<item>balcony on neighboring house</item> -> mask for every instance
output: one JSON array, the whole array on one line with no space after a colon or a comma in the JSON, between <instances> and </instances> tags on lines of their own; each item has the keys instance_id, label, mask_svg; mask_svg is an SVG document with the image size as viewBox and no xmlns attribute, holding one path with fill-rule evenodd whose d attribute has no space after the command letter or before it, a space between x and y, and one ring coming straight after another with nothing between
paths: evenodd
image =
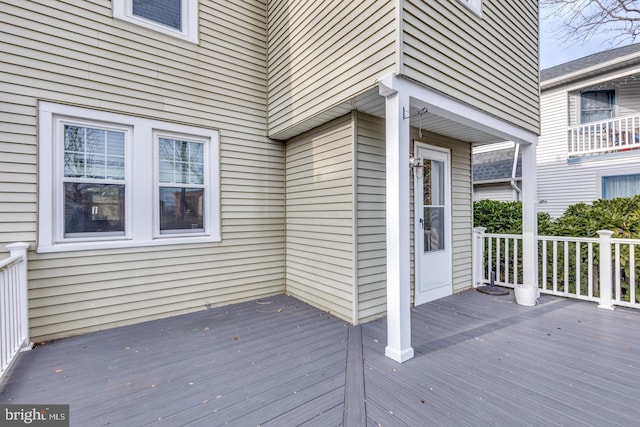
<instances>
[{"instance_id":1,"label":"balcony on neighboring house","mask_svg":"<svg viewBox=\"0 0 640 427\"><path fill-rule=\"evenodd\" d=\"M640 148L640 79L631 73L624 76L568 91L568 156L573 157L622 152Z\"/></svg>"},{"instance_id":2,"label":"balcony on neighboring house","mask_svg":"<svg viewBox=\"0 0 640 427\"><path fill-rule=\"evenodd\" d=\"M640 148L640 114L633 115L602 120L571 126L568 129L568 154L570 157L575 156L582 156L607 153L622 152Z\"/></svg>"}]
</instances>

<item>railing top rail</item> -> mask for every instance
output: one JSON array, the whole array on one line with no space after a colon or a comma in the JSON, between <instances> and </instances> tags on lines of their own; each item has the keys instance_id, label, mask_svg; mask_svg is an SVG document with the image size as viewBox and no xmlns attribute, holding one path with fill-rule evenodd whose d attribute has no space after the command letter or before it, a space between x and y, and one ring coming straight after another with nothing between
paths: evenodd
<instances>
[{"instance_id":1,"label":"railing top rail","mask_svg":"<svg viewBox=\"0 0 640 427\"><path fill-rule=\"evenodd\" d=\"M11 256L1 261L0 262L0 271L2 271L8 268L13 265L22 261L24 257L20 255L16 256Z\"/></svg>"},{"instance_id":2,"label":"railing top rail","mask_svg":"<svg viewBox=\"0 0 640 427\"><path fill-rule=\"evenodd\" d=\"M522 239L522 235L512 234L506 234L488 233L484 233L485 238L486 237L495 238L507 238L518 239Z\"/></svg>"},{"instance_id":3,"label":"railing top rail","mask_svg":"<svg viewBox=\"0 0 640 427\"><path fill-rule=\"evenodd\" d=\"M583 237L563 236L551 236L537 235L538 240L547 241L573 242L590 243L598 243L600 238L587 238Z\"/></svg>"},{"instance_id":4,"label":"railing top rail","mask_svg":"<svg viewBox=\"0 0 640 427\"><path fill-rule=\"evenodd\" d=\"M569 130L585 127L593 126L595 127L603 125L606 125L610 123L618 122L627 121L640 117L640 114L629 114L631 115L626 115L613 118L605 119L586 123L582 123L569 126L568 127Z\"/></svg>"},{"instance_id":5,"label":"railing top rail","mask_svg":"<svg viewBox=\"0 0 640 427\"><path fill-rule=\"evenodd\" d=\"M570 242L593 243L598 243L600 238L587 238L583 237L563 236L554 236L538 235L536 239L543 241L551 241ZM485 237L496 238L522 239L522 235L510 234L486 233L484 235ZM621 243L624 241L624 243L636 243L640 244L640 240L626 239L618 239ZM614 239L611 240L614 242Z\"/></svg>"},{"instance_id":6,"label":"railing top rail","mask_svg":"<svg viewBox=\"0 0 640 427\"><path fill-rule=\"evenodd\" d=\"M636 239L618 238L612 238L611 241L612 244L618 243L625 244L640 244L640 239Z\"/></svg>"}]
</instances>

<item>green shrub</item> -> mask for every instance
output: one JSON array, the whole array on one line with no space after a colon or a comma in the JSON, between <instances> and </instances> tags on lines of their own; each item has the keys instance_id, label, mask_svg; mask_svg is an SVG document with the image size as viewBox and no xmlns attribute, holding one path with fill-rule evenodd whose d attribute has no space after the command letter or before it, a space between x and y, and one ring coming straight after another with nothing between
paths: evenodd
<instances>
[{"instance_id":1,"label":"green shrub","mask_svg":"<svg viewBox=\"0 0 640 427\"><path fill-rule=\"evenodd\" d=\"M522 234L522 203L516 201L508 202L489 200L479 200L474 203L474 227L485 227L487 233L506 234ZM538 233L544 235L550 235L553 230L553 221L550 215L544 212L538 212Z\"/></svg>"},{"instance_id":2,"label":"green shrub","mask_svg":"<svg viewBox=\"0 0 640 427\"><path fill-rule=\"evenodd\" d=\"M591 204L579 203L569 206L561 217L554 220L545 212L538 212L538 234L543 235L569 236L576 237L597 237L597 230L610 230L614 232L613 238L640 238L640 195L630 198L618 198L610 200L601 199L595 201ZM474 227L485 227L487 233L510 234L522 234L522 209L521 202L505 202L489 200L474 201Z\"/></svg>"},{"instance_id":3,"label":"green shrub","mask_svg":"<svg viewBox=\"0 0 640 427\"><path fill-rule=\"evenodd\" d=\"M569 206L561 216L555 219L551 218L549 214L542 212L538 213L538 234L550 236L585 237L598 237L598 230L611 230L614 238L623 238L640 239L640 195L630 198L618 198L610 200L600 199L591 204L579 203ZM485 227L487 233L504 234L522 234L521 220L522 207L520 202L505 202L482 200L474 203L474 227ZM629 245L620 245L620 263L616 274L620 274L623 299L628 301L632 282L631 277L640 277L640 251L635 252L632 265ZM566 249L564 245L558 245L558 281L564 283L564 260L568 259L569 284L568 292L575 292L576 275L576 243L569 243ZM580 245L579 261L582 266L580 277L582 295L586 293L588 253L587 245ZM595 249L591 256L595 270L599 265L599 252ZM640 284L636 279L636 301L640 302ZM552 270L551 257L546 262L548 271ZM565 249L570 254L565 259ZM547 285L551 286L551 276Z\"/></svg>"}]
</instances>

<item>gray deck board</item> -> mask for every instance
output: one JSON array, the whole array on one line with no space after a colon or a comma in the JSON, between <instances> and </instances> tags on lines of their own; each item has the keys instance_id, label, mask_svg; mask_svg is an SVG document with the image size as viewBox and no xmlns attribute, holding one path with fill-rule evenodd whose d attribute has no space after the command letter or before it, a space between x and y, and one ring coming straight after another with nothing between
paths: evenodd
<instances>
[{"instance_id":1,"label":"gray deck board","mask_svg":"<svg viewBox=\"0 0 640 427\"><path fill-rule=\"evenodd\" d=\"M365 390L363 364L362 337L361 327L351 326L349 329L347 353L347 359L344 400L344 412L343 425L346 427L359 426L366 417L365 396Z\"/></svg>"},{"instance_id":2,"label":"gray deck board","mask_svg":"<svg viewBox=\"0 0 640 427\"><path fill-rule=\"evenodd\" d=\"M25 353L0 389L1 403L69 403L73 426L211 426L223 425L318 426L360 425L377 426L634 426L640 417L640 312L626 309L599 310L595 304L545 296L535 308L515 305L513 296L495 297L468 291L412 309L412 342L416 357L401 365L385 357L386 318L355 327L286 295L59 340Z\"/></svg>"}]
</instances>

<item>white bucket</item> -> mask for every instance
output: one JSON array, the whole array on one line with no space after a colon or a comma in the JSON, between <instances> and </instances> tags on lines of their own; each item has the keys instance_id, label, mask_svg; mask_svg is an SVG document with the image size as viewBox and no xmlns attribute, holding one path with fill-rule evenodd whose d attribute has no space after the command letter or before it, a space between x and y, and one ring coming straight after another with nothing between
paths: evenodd
<instances>
[{"instance_id":1,"label":"white bucket","mask_svg":"<svg viewBox=\"0 0 640 427\"><path fill-rule=\"evenodd\" d=\"M517 285L514 288L515 298L516 296L516 301L519 305L528 306L535 306L537 302L538 296L538 288L533 286Z\"/></svg>"}]
</instances>

